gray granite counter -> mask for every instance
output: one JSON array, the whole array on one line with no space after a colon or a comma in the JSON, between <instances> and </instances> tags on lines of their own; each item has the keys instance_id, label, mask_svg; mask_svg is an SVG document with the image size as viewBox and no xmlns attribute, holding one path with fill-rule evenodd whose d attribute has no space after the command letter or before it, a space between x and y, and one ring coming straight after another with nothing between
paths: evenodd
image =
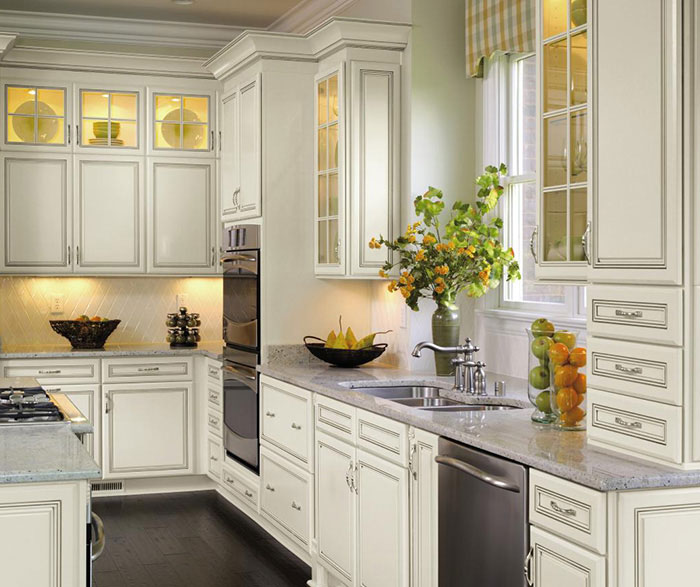
<instances>
[{"instance_id":1,"label":"gray granite counter","mask_svg":"<svg viewBox=\"0 0 700 587\"><path fill-rule=\"evenodd\" d=\"M212 342L202 342L195 348L172 348L166 343L132 344L106 344L103 349L75 350L69 344L45 345L5 345L0 348L0 359L68 358L94 358L144 356L182 356L203 355L213 359L222 359L223 342L219 341Z\"/></svg>"},{"instance_id":2,"label":"gray granite counter","mask_svg":"<svg viewBox=\"0 0 700 587\"><path fill-rule=\"evenodd\" d=\"M286 365L269 364L259 367L261 373L358 407L489 452L601 491L670 487L700 486L700 471L686 471L625 456L587 445L585 432L564 432L545 426L537 425L530 420L531 408L478 412L444 412L419 410L363 393L361 387L408 383L434 385L445 389L444 395L456 397L450 390L452 379L376 366L353 369L341 369L323 365ZM507 381L507 394L505 398L488 398L489 402L527 405L526 381L490 374L488 389L491 394L494 379ZM471 401L458 393L457 398L463 401Z\"/></svg>"},{"instance_id":3,"label":"gray granite counter","mask_svg":"<svg viewBox=\"0 0 700 587\"><path fill-rule=\"evenodd\" d=\"M68 425L64 423L49 424L0 425L0 484L18 483L52 482L84 479L89 480L100 478L100 470Z\"/></svg>"}]
</instances>

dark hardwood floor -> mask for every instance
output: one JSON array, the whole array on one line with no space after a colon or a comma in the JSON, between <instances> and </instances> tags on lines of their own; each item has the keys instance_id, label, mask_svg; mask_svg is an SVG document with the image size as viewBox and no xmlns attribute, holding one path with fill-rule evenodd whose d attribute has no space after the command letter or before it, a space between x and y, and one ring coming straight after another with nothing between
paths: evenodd
<instances>
[{"instance_id":1,"label":"dark hardwood floor","mask_svg":"<svg viewBox=\"0 0 700 587\"><path fill-rule=\"evenodd\" d=\"M271 536L213 491L93 499L93 510L103 518L107 540L104 553L94 564L94 587L303 587L311 576L309 567L276 542Z\"/></svg>"}]
</instances>

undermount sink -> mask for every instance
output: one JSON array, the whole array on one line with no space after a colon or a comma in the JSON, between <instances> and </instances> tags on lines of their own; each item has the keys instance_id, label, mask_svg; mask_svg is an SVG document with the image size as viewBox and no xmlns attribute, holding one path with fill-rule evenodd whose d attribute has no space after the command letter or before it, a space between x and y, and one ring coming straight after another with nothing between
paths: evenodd
<instances>
[{"instance_id":1,"label":"undermount sink","mask_svg":"<svg viewBox=\"0 0 700 587\"><path fill-rule=\"evenodd\" d=\"M429 386L386 386L384 387L357 387L352 389L372 396L384 399L391 399L430 398L437 398L441 388Z\"/></svg>"},{"instance_id":2,"label":"undermount sink","mask_svg":"<svg viewBox=\"0 0 700 587\"><path fill-rule=\"evenodd\" d=\"M442 397L416 397L414 398L405 398L393 399L394 402L400 404L413 407L435 407L456 406L464 405L460 402Z\"/></svg>"},{"instance_id":3,"label":"undermount sink","mask_svg":"<svg viewBox=\"0 0 700 587\"><path fill-rule=\"evenodd\" d=\"M506 410L521 409L520 406L488 404L464 404L457 402L452 402L448 405L443 405L440 407L425 407L420 409L428 411L444 411L455 412L466 411L470 412L479 411L499 411Z\"/></svg>"}]
</instances>

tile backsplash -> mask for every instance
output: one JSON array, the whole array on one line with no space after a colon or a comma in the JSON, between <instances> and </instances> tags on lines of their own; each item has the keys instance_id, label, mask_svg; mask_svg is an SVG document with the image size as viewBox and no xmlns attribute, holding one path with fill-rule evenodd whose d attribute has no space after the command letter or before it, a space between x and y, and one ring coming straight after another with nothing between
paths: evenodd
<instances>
[{"instance_id":1,"label":"tile backsplash","mask_svg":"<svg viewBox=\"0 0 700 587\"><path fill-rule=\"evenodd\" d=\"M220 340L221 336L222 308L222 280L216 277L198 278L138 277L0 277L0 344L9 345L59 344L67 341L52 331L48 320L74 318L82 314L119 319L123 321L109 339L109 343L142 343L165 342L166 330L165 322L166 314L177 310L177 294L187 294L187 308L193 312L199 312L202 320L201 335L204 341ZM64 313L51 315L50 306L54 294L64 297Z\"/></svg>"}]
</instances>

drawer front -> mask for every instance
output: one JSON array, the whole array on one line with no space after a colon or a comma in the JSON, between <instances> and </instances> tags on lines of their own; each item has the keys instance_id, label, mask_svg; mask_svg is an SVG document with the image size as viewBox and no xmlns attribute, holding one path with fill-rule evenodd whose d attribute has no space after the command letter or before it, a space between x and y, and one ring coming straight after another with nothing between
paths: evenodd
<instances>
[{"instance_id":1,"label":"drawer front","mask_svg":"<svg viewBox=\"0 0 700 587\"><path fill-rule=\"evenodd\" d=\"M309 465L312 453L312 401L310 392L284 383L266 379L261 384L262 401L261 432L261 438L269 442L299 460L302 466Z\"/></svg>"},{"instance_id":2,"label":"drawer front","mask_svg":"<svg viewBox=\"0 0 700 587\"><path fill-rule=\"evenodd\" d=\"M606 552L607 505L605 494L533 469L531 468L529 486L529 511L530 523L540 526L602 554Z\"/></svg>"},{"instance_id":3,"label":"drawer front","mask_svg":"<svg viewBox=\"0 0 700 587\"><path fill-rule=\"evenodd\" d=\"M207 415L207 422L209 433L214 435L220 438L223 438L223 418L221 413L215 410L209 409Z\"/></svg>"},{"instance_id":4,"label":"drawer front","mask_svg":"<svg viewBox=\"0 0 700 587\"><path fill-rule=\"evenodd\" d=\"M261 496L260 507L264 515L271 520L295 541L305 548L309 547L310 525L311 519L310 512L312 479L309 474L286 462L281 458L262 448L261 453Z\"/></svg>"},{"instance_id":5,"label":"drawer front","mask_svg":"<svg viewBox=\"0 0 700 587\"><path fill-rule=\"evenodd\" d=\"M223 380L222 371L222 363L211 359L208 359L206 363L207 378L210 383L215 383L222 384Z\"/></svg>"},{"instance_id":6,"label":"drawer front","mask_svg":"<svg viewBox=\"0 0 700 587\"><path fill-rule=\"evenodd\" d=\"M148 381L183 381L192 379L192 358L171 358L166 357L162 358L126 359L103 359L103 377L105 382L130 382L147 380Z\"/></svg>"},{"instance_id":7,"label":"drawer front","mask_svg":"<svg viewBox=\"0 0 700 587\"><path fill-rule=\"evenodd\" d=\"M2 362L2 377L34 377L43 385L55 385L65 383L99 383L100 376L99 360L61 359L38 360L11 360Z\"/></svg>"},{"instance_id":8,"label":"drawer front","mask_svg":"<svg viewBox=\"0 0 700 587\"><path fill-rule=\"evenodd\" d=\"M207 394L208 404L210 408L218 409L220 412L223 408L223 389L220 387L211 384L207 384Z\"/></svg>"},{"instance_id":9,"label":"drawer front","mask_svg":"<svg viewBox=\"0 0 700 587\"><path fill-rule=\"evenodd\" d=\"M589 388L587 395L588 409L588 436L592 440L677 463L682 463L682 408L614 394Z\"/></svg>"},{"instance_id":10,"label":"drawer front","mask_svg":"<svg viewBox=\"0 0 700 587\"><path fill-rule=\"evenodd\" d=\"M632 286L602 286L594 285L588 287L588 335L677 346L683 345L683 293L680 288L660 287L653 288Z\"/></svg>"},{"instance_id":11,"label":"drawer front","mask_svg":"<svg viewBox=\"0 0 700 587\"><path fill-rule=\"evenodd\" d=\"M258 499L259 493L258 488L245 480L234 471L225 466L222 472L222 480L225 487L234 493L250 506L256 510L258 509Z\"/></svg>"},{"instance_id":12,"label":"drawer front","mask_svg":"<svg viewBox=\"0 0 700 587\"><path fill-rule=\"evenodd\" d=\"M215 437L209 436L208 441L208 476L216 480L220 480L222 472L223 452L223 447L221 439Z\"/></svg>"},{"instance_id":13,"label":"drawer front","mask_svg":"<svg viewBox=\"0 0 700 587\"><path fill-rule=\"evenodd\" d=\"M358 446L381 457L392 461L404 467L408 466L408 426L376 414L357 409L357 442Z\"/></svg>"},{"instance_id":14,"label":"drawer front","mask_svg":"<svg viewBox=\"0 0 700 587\"><path fill-rule=\"evenodd\" d=\"M356 435L356 420L357 412L356 408L329 398L317 394L314 396L315 408L315 426L317 430L323 431L331 435L354 444Z\"/></svg>"},{"instance_id":15,"label":"drawer front","mask_svg":"<svg viewBox=\"0 0 700 587\"><path fill-rule=\"evenodd\" d=\"M683 361L682 349L678 348L619 341L591 337L588 342L589 364L588 384L596 388L623 394L676 405L682 405L683 389L683 379L682 375Z\"/></svg>"}]
</instances>

